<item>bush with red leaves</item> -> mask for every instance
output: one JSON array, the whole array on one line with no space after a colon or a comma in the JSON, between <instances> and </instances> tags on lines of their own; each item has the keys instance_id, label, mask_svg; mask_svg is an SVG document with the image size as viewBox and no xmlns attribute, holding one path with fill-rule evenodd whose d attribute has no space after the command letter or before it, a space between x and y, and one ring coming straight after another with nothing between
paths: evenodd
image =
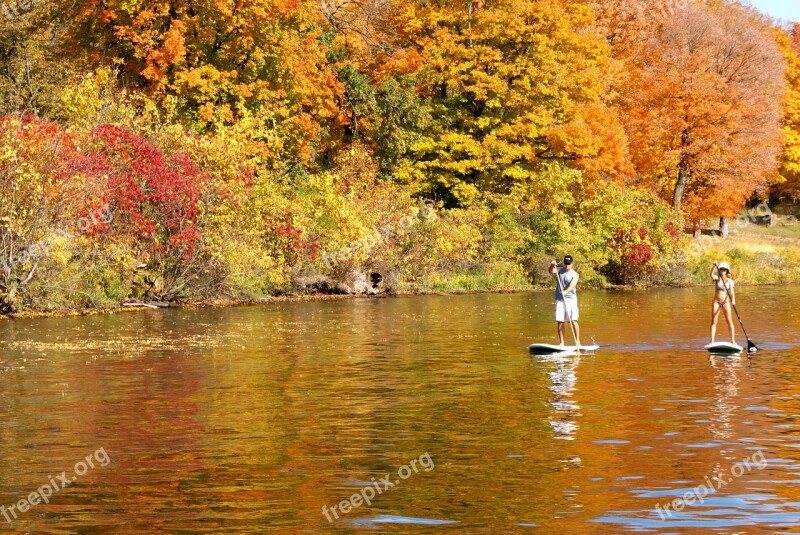
<instances>
[{"instance_id":1,"label":"bush with red leaves","mask_svg":"<svg viewBox=\"0 0 800 535\"><path fill-rule=\"evenodd\" d=\"M194 265L198 258L198 249L202 239L199 227L201 193L209 183L209 177L187 154L179 152L168 154L145 137L108 125L102 125L92 133L91 149L87 157L91 165L91 172L102 187L104 199L114 212L114 226L107 235L113 239L126 241L139 251L137 261L147 266L148 275L145 279L142 297L168 301L179 297L192 273L198 270Z\"/></svg>"},{"instance_id":2,"label":"bush with red leaves","mask_svg":"<svg viewBox=\"0 0 800 535\"><path fill-rule=\"evenodd\" d=\"M617 230L607 244L613 253L611 260L603 270L613 284L629 284L638 282L650 267L650 263L656 255L654 249L648 240L648 231L645 227L641 226L637 228L621 228Z\"/></svg>"}]
</instances>

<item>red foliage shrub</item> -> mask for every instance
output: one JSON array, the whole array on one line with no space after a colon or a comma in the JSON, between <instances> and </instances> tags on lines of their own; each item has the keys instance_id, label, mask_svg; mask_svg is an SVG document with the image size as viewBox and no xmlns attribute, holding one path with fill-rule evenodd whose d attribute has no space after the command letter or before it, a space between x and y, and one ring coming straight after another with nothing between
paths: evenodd
<instances>
[{"instance_id":1,"label":"red foliage shrub","mask_svg":"<svg viewBox=\"0 0 800 535\"><path fill-rule=\"evenodd\" d=\"M146 138L107 124L96 129L92 136L95 147L93 155L98 157L97 170L101 169L106 177L105 198L115 212L114 234L126 234L131 240L139 240L150 245L153 253L164 255L176 255L186 262L191 259L201 238L198 228L200 193L210 178L185 153L166 154Z\"/></svg>"}]
</instances>

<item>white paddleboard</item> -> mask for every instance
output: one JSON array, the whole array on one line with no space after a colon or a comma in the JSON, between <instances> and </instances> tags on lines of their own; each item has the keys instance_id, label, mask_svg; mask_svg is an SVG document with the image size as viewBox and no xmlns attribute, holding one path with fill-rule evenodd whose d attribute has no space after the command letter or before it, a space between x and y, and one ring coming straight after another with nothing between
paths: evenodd
<instances>
[{"instance_id":1,"label":"white paddleboard","mask_svg":"<svg viewBox=\"0 0 800 535\"><path fill-rule=\"evenodd\" d=\"M743 352L744 348L736 344L733 344L729 342L715 342L715 343L706 345L705 349L711 353L728 354L734 354Z\"/></svg>"},{"instance_id":2,"label":"white paddleboard","mask_svg":"<svg viewBox=\"0 0 800 535\"><path fill-rule=\"evenodd\" d=\"M533 344L528 347L531 353L539 355L545 355L573 353L577 351L586 352L592 352L599 349L599 345L582 346L578 347L576 346L544 344Z\"/></svg>"}]
</instances>

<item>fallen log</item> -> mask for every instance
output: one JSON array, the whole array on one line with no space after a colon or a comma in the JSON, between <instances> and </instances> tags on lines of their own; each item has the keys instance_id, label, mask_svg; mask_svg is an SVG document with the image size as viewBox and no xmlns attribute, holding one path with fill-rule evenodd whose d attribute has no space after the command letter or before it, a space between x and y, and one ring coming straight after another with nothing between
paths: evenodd
<instances>
[{"instance_id":1,"label":"fallen log","mask_svg":"<svg viewBox=\"0 0 800 535\"><path fill-rule=\"evenodd\" d=\"M155 309L161 308L158 306L146 303L136 302L130 302L126 303L123 303L122 307L141 307Z\"/></svg>"}]
</instances>

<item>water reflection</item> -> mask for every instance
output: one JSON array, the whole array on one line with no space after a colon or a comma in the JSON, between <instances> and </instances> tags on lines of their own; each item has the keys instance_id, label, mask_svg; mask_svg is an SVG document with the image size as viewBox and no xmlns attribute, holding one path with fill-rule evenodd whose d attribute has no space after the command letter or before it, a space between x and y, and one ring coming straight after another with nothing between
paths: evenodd
<instances>
[{"instance_id":1,"label":"water reflection","mask_svg":"<svg viewBox=\"0 0 800 535\"><path fill-rule=\"evenodd\" d=\"M577 381L577 369L580 362L580 356L559 356L539 357L537 360L555 365L555 369L548 373L550 381L549 389L553 395L549 403L554 410L548 419L553 431L555 439L568 440L574 440L578 426L577 419L580 415L580 408L574 397Z\"/></svg>"},{"instance_id":2,"label":"water reflection","mask_svg":"<svg viewBox=\"0 0 800 535\"><path fill-rule=\"evenodd\" d=\"M552 333L551 294L478 295L284 304L236 309L173 310L66 319L0 323L0 506L9 506L101 446L112 461L5 527L9 531L41 533L328 533L359 532L516 533L535 526L543 533L704 532L774 532L800 522L800 386L799 288L742 288L737 296L760 345L769 349L751 359L708 357L706 351L706 289L582 293L583 329L602 344L598 354L551 358L529 356L527 345ZM769 462L767 468L745 474L705 500L663 522L653 510L762 449ZM329 525L321 511L346 499L372 479L393 472L427 451L435 461L435 470L415 475ZM771 315L768 304L780 298L787 314Z\"/></svg>"},{"instance_id":3,"label":"water reflection","mask_svg":"<svg viewBox=\"0 0 800 535\"><path fill-rule=\"evenodd\" d=\"M739 393L738 388L739 380L737 372L743 367L742 359L739 355L733 356L710 355L709 360L711 365L715 372L714 389L713 417L709 425L709 429L713 437L719 440L732 438L733 430L733 420L736 410L739 406L736 402Z\"/></svg>"}]
</instances>

